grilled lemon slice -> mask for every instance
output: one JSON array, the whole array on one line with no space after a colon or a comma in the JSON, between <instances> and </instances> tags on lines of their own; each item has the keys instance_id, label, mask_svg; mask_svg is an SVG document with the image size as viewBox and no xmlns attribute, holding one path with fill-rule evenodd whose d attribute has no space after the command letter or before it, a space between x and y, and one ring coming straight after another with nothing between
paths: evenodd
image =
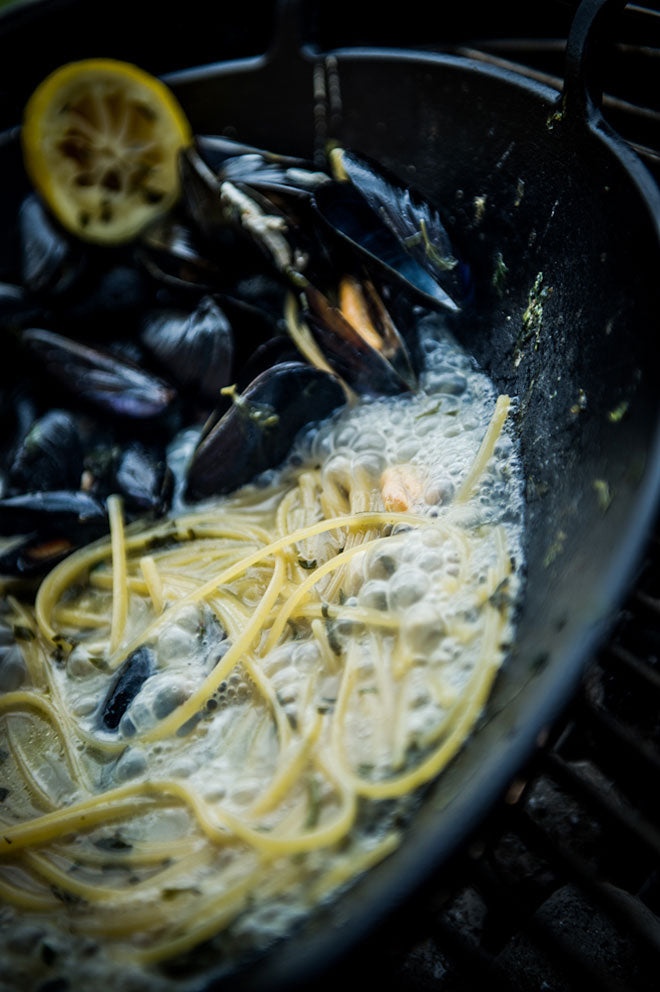
<instances>
[{"instance_id":1,"label":"grilled lemon slice","mask_svg":"<svg viewBox=\"0 0 660 992\"><path fill-rule=\"evenodd\" d=\"M131 239L157 215L168 209L179 195L178 151L193 141L189 123L171 91L155 77L128 63L103 58L69 63L56 70L37 87L26 105L22 132L24 163L33 183L62 224L84 240L112 245Z\"/></svg>"}]
</instances>

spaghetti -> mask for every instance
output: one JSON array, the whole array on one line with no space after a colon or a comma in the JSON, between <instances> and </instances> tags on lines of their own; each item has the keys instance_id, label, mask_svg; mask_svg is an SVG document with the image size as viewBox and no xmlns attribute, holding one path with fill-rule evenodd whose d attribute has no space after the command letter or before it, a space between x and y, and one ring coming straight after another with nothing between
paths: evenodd
<instances>
[{"instance_id":1,"label":"spaghetti","mask_svg":"<svg viewBox=\"0 0 660 992\"><path fill-rule=\"evenodd\" d=\"M486 700L509 636L518 579L511 553L519 554L516 530L502 520L495 489L510 502L518 478L503 492L504 434L509 398L493 401L484 389L440 415L432 388L418 397L365 404L336 418L303 444L287 468L224 499L149 527L124 526L119 499L109 501L111 536L73 554L43 580L33 612L12 601L14 627L21 630L28 684L0 698L0 724L6 741L0 838L0 896L18 912L47 920L66 913L66 929L79 938L101 940L114 959L146 969L240 923L257 934L278 906L278 931L395 848L401 832L377 812L383 799L403 804L445 767L469 735ZM442 494L437 469L413 454L414 471L389 451L384 460L396 466L397 505L389 510L379 443L348 467L345 438L388 416L426 430L418 450L439 448L424 419L451 438L457 409L474 412L476 395L491 419L480 431L468 425L455 486ZM400 493L419 494L407 508Z\"/></svg>"}]
</instances>

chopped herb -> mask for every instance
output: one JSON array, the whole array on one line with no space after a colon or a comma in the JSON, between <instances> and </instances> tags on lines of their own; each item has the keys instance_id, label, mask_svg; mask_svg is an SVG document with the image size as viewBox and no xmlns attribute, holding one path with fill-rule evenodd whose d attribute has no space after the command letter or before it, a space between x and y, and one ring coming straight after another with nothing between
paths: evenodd
<instances>
[{"instance_id":1,"label":"chopped herb","mask_svg":"<svg viewBox=\"0 0 660 992\"><path fill-rule=\"evenodd\" d=\"M118 833L110 836L100 838L93 842L95 847L101 850L110 851L124 851L132 849L132 844L123 840Z\"/></svg>"},{"instance_id":2,"label":"chopped herb","mask_svg":"<svg viewBox=\"0 0 660 992\"><path fill-rule=\"evenodd\" d=\"M617 423L621 421L627 412L629 405L628 401L622 401L620 404L608 413L608 419L613 423Z\"/></svg>"},{"instance_id":3,"label":"chopped herb","mask_svg":"<svg viewBox=\"0 0 660 992\"><path fill-rule=\"evenodd\" d=\"M14 625L12 629L15 640L33 640L36 635L30 628L23 625Z\"/></svg>"},{"instance_id":4,"label":"chopped herb","mask_svg":"<svg viewBox=\"0 0 660 992\"><path fill-rule=\"evenodd\" d=\"M343 589L340 588L338 595L339 600L339 604L343 606L346 601L347 597L346 594Z\"/></svg>"},{"instance_id":5,"label":"chopped herb","mask_svg":"<svg viewBox=\"0 0 660 992\"><path fill-rule=\"evenodd\" d=\"M289 618L287 621L288 626L290 627L292 639L295 640L300 639L301 635L301 631L296 623L293 619Z\"/></svg>"},{"instance_id":6,"label":"chopped herb","mask_svg":"<svg viewBox=\"0 0 660 992\"><path fill-rule=\"evenodd\" d=\"M493 273L491 281L493 288L500 297L503 295L506 279L508 272L508 268L503 258L501 251L497 251L495 257L495 261Z\"/></svg>"},{"instance_id":7,"label":"chopped herb","mask_svg":"<svg viewBox=\"0 0 660 992\"><path fill-rule=\"evenodd\" d=\"M50 889L55 897L65 904L74 905L82 904L86 902L83 898L74 893L61 889L55 885L51 885Z\"/></svg>"},{"instance_id":8,"label":"chopped herb","mask_svg":"<svg viewBox=\"0 0 660 992\"><path fill-rule=\"evenodd\" d=\"M369 694L373 694L378 692L377 687L375 686L369 686L367 687L363 687L359 689L359 695Z\"/></svg>"},{"instance_id":9,"label":"chopped herb","mask_svg":"<svg viewBox=\"0 0 660 992\"><path fill-rule=\"evenodd\" d=\"M557 534L556 539L550 547L544 559L544 567L548 567L559 555L562 551L566 539L566 535L561 529Z\"/></svg>"},{"instance_id":10,"label":"chopped herb","mask_svg":"<svg viewBox=\"0 0 660 992\"><path fill-rule=\"evenodd\" d=\"M489 604L496 610L503 611L510 607L513 602L512 598L509 593L509 580L506 576L498 585L488 599Z\"/></svg>"},{"instance_id":11,"label":"chopped herb","mask_svg":"<svg viewBox=\"0 0 660 992\"><path fill-rule=\"evenodd\" d=\"M317 566L317 559L305 559L300 556L297 560L298 565L302 568L306 570L314 570Z\"/></svg>"},{"instance_id":12,"label":"chopped herb","mask_svg":"<svg viewBox=\"0 0 660 992\"><path fill-rule=\"evenodd\" d=\"M338 638L335 627L335 622L327 619L326 624L326 633L328 640L328 644L335 655L341 656L343 649L341 643Z\"/></svg>"},{"instance_id":13,"label":"chopped herb","mask_svg":"<svg viewBox=\"0 0 660 992\"><path fill-rule=\"evenodd\" d=\"M5 787L0 787L0 802L4 802L4 801L9 794L9 790Z\"/></svg>"},{"instance_id":14,"label":"chopped herb","mask_svg":"<svg viewBox=\"0 0 660 992\"><path fill-rule=\"evenodd\" d=\"M322 605L322 609L321 611L323 618L328 619L330 615L330 608L328 603L324 602Z\"/></svg>"},{"instance_id":15,"label":"chopped herb","mask_svg":"<svg viewBox=\"0 0 660 992\"><path fill-rule=\"evenodd\" d=\"M147 542L146 540L144 547L145 551L152 551L162 549L170 549L176 547L179 539L175 529L171 529L165 533L151 537Z\"/></svg>"},{"instance_id":16,"label":"chopped herb","mask_svg":"<svg viewBox=\"0 0 660 992\"><path fill-rule=\"evenodd\" d=\"M439 412L442 405L442 400L439 400L431 409L424 411L420 413L415 416L415 421L426 417L435 415Z\"/></svg>"},{"instance_id":17,"label":"chopped herb","mask_svg":"<svg viewBox=\"0 0 660 992\"><path fill-rule=\"evenodd\" d=\"M609 509L613 496L611 489L606 480L600 479L595 479L593 482L593 487L595 490L598 503L600 509L604 513Z\"/></svg>"},{"instance_id":18,"label":"chopped herb","mask_svg":"<svg viewBox=\"0 0 660 992\"><path fill-rule=\"evenodd\" d=\"M194 886L190 886L186 887L176 888L174 887L161 889L161 897L166 901L170 901L177 898L182 895L188 894L189 895L201 895L200 889Z\"/></svg>"},{"instance_id":19,"label":"chopped herb","mask_svg":"<svg viewBox=\"0 0 660 992\"><path fill-rule=\"evenodd\" d=\"M530 340L534 338L534 351L538 350L540 343L540 338L543 321L543 308L545 302L552 292L552 287L543 287L544 273L539 272L528 295L528 303L522 317L522 325L516 343L514 354L514 367L518 367L523 356L523 348Z\"/></svg>"}]
</instances>

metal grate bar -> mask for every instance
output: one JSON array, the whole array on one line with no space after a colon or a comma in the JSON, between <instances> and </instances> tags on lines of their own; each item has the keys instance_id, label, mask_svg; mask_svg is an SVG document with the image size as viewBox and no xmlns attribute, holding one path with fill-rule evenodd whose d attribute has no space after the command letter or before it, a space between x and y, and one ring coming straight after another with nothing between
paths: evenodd
<instances>
[{"instance_id":1,"label":"metal grate bar","mask_svg":"<svg viewBox=\"0 0 660 992\"><path fill-rule=\"evenodd\" d=\"M660 832L634 809L630 807L623 807L576 770L577 769L555 754L549 752L546 756L546 768L558 784L569 787L575 796L584 801L601 817L605 817L610 825L623 833L631 835L627 840L643 844L649 856L660 859Z\"/></svg>"}]
</instances>

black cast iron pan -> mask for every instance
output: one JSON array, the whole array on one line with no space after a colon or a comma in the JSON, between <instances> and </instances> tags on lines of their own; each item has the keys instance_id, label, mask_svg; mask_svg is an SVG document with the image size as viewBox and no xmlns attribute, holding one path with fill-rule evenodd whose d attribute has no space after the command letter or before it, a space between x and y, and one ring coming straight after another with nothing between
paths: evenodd
<instances>
[{"instance_id":1,"label":"black cast iron pan","mask_svg":"<svg viewBox=\"0 0 660 992\"><path fill-rule=\"evenodd\" d=\"M531 750L538 732L569 697L592 651L613 618L648 533L660 480L660 398L656 354L660 300L660 194L640 161L605 125L598 110L593 47L623 4L620 0L584 0L576 15L568 47L564 96L513 74L452 56L379 49L345 49L323 54L301 43L298 3L279 5L276 41L267 54L171 73L168 77L197 131L228 134L275 151L310 156L329 138L374 157L449 211L455 238L477 273L477 294L458 319L455 331L502 390L519 398L518 426L528 484L527 588L512 656L501 674L476 734L427 796L400 849L295 936L226 982L250 989L289 987L355 943L452 853L502 791ZM127 40L102 43L84 2L33 3L0 25L0 54L12 60L13 84L5 82L3 114L11 113L49 68L71 58L105 55L133 59L153 70L159 50L147 44L157 4L144 4ZM55 23L63 43L50 48L43 64L17 67L16 51ZM1 186L0 215L8 218L16 207L14 191ZM17 151L8 134L0 148L5 165ZM198 955L195 963L214 972L218 963ZM211 31L224 38L222 11ZM185 53L187 64L200 64L193 47ZM199 44L208 49L209 26Z\"/></svg>"}]
</instances>

